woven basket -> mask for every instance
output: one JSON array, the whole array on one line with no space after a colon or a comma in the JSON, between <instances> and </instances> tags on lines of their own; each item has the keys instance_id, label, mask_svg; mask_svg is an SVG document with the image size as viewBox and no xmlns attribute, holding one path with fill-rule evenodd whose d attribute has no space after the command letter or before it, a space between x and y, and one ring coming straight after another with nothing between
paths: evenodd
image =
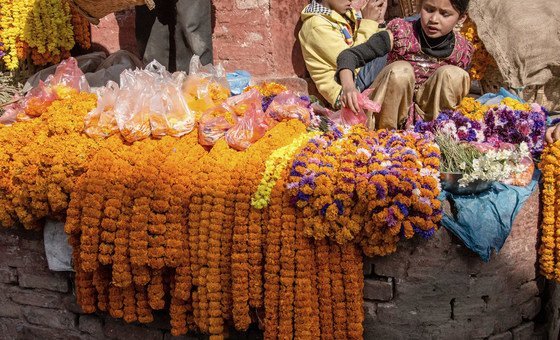
<instances>
[{"instance_id":1,"label":"woven basket","mask_svg":"<svg viewBox=\"0 0 560 340\"><path fill-rule=\"evenodd\" d=\"M420 0L398 0L401 9L402 17L408 17L413 15L417 13L418 4Z\"/></svg>"},{"instance_id":2,"label":"woven basket","mask_svg":"<svg viewBox=\"0 0 560 340\"><path fill-rule=\"evenodd\" d=\"M140 5L147 5L150 10L154 8L155 6L154 0L70 0L70 3L76 7L78 11L86 17L92 24L99 24L99 19L109 14L114 12L131 8Z\"/></svg>"}]
</instances>

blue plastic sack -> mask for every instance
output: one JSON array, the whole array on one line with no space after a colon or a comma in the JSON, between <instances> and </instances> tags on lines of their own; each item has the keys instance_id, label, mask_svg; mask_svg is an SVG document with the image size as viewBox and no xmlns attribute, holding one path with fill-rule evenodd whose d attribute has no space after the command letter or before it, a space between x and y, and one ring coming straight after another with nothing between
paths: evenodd
<instances>
[{"instance_id":1,"label":"blue plastic sack","mask_svg":"<svg viewBox=\"0 0 560 340\"><path fill-rule=\"evenodd\" d=\"M482 104L487 105L496 105L500 103L504 98L512 98L522 103L526 102L521 98L512 93L505 89L506 88L501 87L498 93L487 93L476 99L478 101Z\"/></svg>"},{"instance_id":2,"label":"blue plastic sack","mask_svg":"<svg viewBox=\"0 0 560 340\"><path fill-rule=\"evenodd\" d=\"M540 170L535 170L531 183L525 187L506 185L495 181L490 190L481 194L464 196L454 195L446 191L442 191L439 197L440 201L446 199L455 207L456 215L452 216L444 213L441 224L463 241L466 247L479 255L483 261L488 262L493 248L496 253L501 249L510 233L515 217L525 202L536 188L541 175Z\"/></svg>"},{"instance_id":3,"label":"blue plastic sack","mask_svg":"<svg viewBox=\"0 0 560 340\"><path fill-rule=\"evenodd\" d=\"M226 78L230 86L231 94L234 95L238 95L242 93L244 89L248 87L250 83L251 77L250 73L246 71L242 70L237 70L231 73L227 73Z\"/></svg>"}]
</instances>

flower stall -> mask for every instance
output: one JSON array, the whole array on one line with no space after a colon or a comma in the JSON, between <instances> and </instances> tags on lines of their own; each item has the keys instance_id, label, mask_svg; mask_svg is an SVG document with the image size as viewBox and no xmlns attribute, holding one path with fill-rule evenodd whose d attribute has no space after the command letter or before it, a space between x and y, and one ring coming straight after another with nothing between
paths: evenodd
<instances>
[{"instance_id":1,"label":"flower stall","mask_svg":"<svg viewBox=\"0 0 560 340\"><path fill-rule=\"evenodd\" d=\"M273 82L253 84L234 96L223 68L201 65L194 57L189 75L181 72L171 74L155 61L143 69L123 71L120 82L91 89L73 58L64 60L53 75L4 110L0 120L0 222L0 247L7 243L1 232L19 233L40 231L48 219L62 222L71 251L73 292L81 314L103 315L128 324L151 325L163 315L169 336L199 333L214 339L229 338L234 333L257 328L265 338L330 339L458 337L465 338L508 337L522 338L535 334L533 321L541 310L541 285L534 265L549 280L560 281L556 193L558 144L543 145L548 113L538 104L529 104L509 93L465 99L457 109L440 112L433 122L417 122L409 131L367 131L360 116L323 109L314 99ZM89 40L85 21L64 3L53 1L51 6L37 6L35 1L12 2L0 9L0 41L5 65L14 70L31 61L37 64L56 63L66 57L74 44ZM475 79L483 77L488 60L471 21L463 30L478 47L471 76ZM18 264L0 262L0 284L18 282L7 274L28 264L23 258ZM24 29L21 16L29 12L38 19L56 11L54 22L37 22L33 30ZM9 306L0 319L18 323L9 308L16 299L0 291L0 304ZM46 322L24 309L25 318L32 324ZM80 335L91 334L80 316ZM57 44L45 43L45 32L52 33ZM53 328L75 324L71 316ZM52 306L40 299L35 305Z\"/></svg>"},{"instance_id":2,"label":"flower stall","mask_svg":"<svg viewBox=\"0 0 560 340\"><path fill-rule=\"evenodd\" d=\"M520 160L541 153L546 114L538 105L529 106L508 98L486 107L467 98L456 111L442 112L434 122L416 124L416 131L368 131L363 125L347 126L341 120L316 117L310 98L289 92L284 86L268 82L248 89L232 98L218 68L188 75L170 74L155 63L144 70L124 71L120 85L111 83L90 94L73 59L62 62L54 76L7 110L14 122L0 127L2 180L0 184L0 220L3 227L40 228L43 218L64 219L73 258L77 302L86 313L100 311L129 322L151 323L155 311L164 310L169 314L172 335L195 331L208 334L213 338L225 337L229 325L245 331L253 323L259 323L265 337L330 338L361 338L364 331L364 291L363 256L383 256L397 252L398 242L416 236L430 240L437 232L443 215L440 176L441 160L451 159L451 151L437 144L440 133L459 146L471 145L476 152L461 169L465 175L463 185L474 180L523 180L525 186L534 169ZM479 171L484 164L492 168L501 163L498 172ZM543 263L543 272L548 273L555 256ZM544 242L543 252L551 246Z\"/></svg>"}]
</instances>

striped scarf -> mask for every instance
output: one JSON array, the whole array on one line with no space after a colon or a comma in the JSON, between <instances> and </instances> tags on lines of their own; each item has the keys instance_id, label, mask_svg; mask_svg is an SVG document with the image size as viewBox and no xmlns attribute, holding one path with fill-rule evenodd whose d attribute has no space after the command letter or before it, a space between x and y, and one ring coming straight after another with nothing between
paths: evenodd
<instances>
[{"instance_id":1,"label":"striped scarf","mask_svg":"<svg viewBox=\"0 0 560 340\"><path fill-rule=\"evenodd\" d=\"M304 10L304 13L317 14L328 16L332 15L332 10L313 0ZM352 46L354 42L353 37L352 27L347 23L339 28L341 32L347 45Z\"/></svg>"}]
</instances>

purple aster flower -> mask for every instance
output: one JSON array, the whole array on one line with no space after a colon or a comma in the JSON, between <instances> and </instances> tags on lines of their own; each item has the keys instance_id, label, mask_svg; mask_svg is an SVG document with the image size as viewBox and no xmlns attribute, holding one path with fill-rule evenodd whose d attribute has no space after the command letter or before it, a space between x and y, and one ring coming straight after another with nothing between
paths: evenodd
<instances>
[{"instance_id":1,"label":"purple aster flower","mask_svg":"<svg viewBox=\"0 0 560 340\"><path fill-rule=\"evenodd\" d=\"M326 212L328 208L330 205L331 204L326 204L321 208L320 213L323 216L327 215L326 214Z\"/></svg>"},{"instance_id":2,"label":"purple aster flower","mask_svg":"<svg viewBox=\"0 0 560 340\"><path fill-rule=\"evenodd\" d=\"M426 240L431 238L435 233L435 229L433 228L426 231L423 230L413 225L413 229L415 233L419 235Z\"/></svg>"},{"instance_id":3,"label":"purple aster flower","mask_svg":"<svg viewBox=\"0 0 560 340\"><path fill-rule=\"evenodd\" d=\"M263 112L266 112L269 106L272 102L275 96L266 96L268 97L263 97L261 103Z\"/></svg>"},{"instance_id":4,"label":"purple aster flower","mask_svg":"<svg viewBox=\"0 0 560 340\"><path fill-rule=\"evenodd\" d=\"M390 207L388 210L388 214L387 219L386 221L388 226L391 227L395 226L396 222L397 224L397 219L394 214L393 211L393 207Z\"/></svg>"},{"instance_id":5,"label":"purple aster flower","mask_svg":"<svg viewBox=\"0 0 560 340\"><path fill-rule=\"evenodd\" d=\"M337 199L333 202L335 203L338 210L338 214L341 215L345 214L344 213L344 207L342 201L338 199Z\"/></svg>"},{"instance_id":6,"label":"purple aster flower","mask_svg":"<svg viewBox=\"0 0 560 340\"><path fill-rule=\"evenodd\" d=\"M310 197L311 196L303 193L304 192L299 191L296 197L297 200L299 201L303 201L308 202Z\"/></svg>"},{"instance_id":7,"label":"purple aster flower","mask_svg":"<svg viewBox=\"0 0 560 340\"><path fill-rule=\"evenodd\" d=\"M405 217L407 217L409 213L408 209L405 204L402 203L397 201L396 204L399 209L404 216Z\"/></svg>"}]
</instances>

